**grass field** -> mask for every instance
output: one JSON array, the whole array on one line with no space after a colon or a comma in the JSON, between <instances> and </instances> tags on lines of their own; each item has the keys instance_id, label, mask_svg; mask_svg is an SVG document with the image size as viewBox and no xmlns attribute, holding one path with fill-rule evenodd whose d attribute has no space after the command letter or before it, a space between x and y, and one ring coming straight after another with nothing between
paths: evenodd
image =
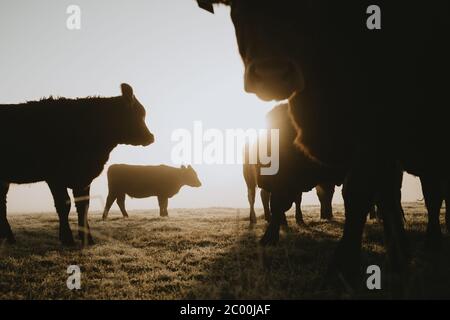
<instances>
[{"instance_id":1,"label":"grass field","mask_svg":"<svg viewBox=\"0 0 450 320\"><path fill-rule=\"evenodd\" d=\"M274 299L393 298L393 293L387 288L373 291L365 290L351 294L320 288L328 262L342 232L343 215L341 206L335 207L336 216L333 222L320 221L318 206L304 207L306 227L296 227L291 211L288 217L290 230L282 233L280 244L272 248L261 248L257 243L266 226L259 210L258 225L249 229L247 209L212 208L208 209L171 209L169 218L160 218L156 209L145 212L131 212L129 219L125 220L116 212L112 212L108 221L103 222L99 213L90 214L90 223L97 244L86 249L61 247L57 238L58 223L56 213L10 215L9 220L18 241L16 245L10 246L2 244L0 248L0 299L223 299ZM413 257L402 298L450 298L450 238L445 235L442 253L430 256L424 252L423 245L426 217L423 204L404 204ZM380 265L383 277L385 258L381 225L376 222L369 222L365 231L363 265L376 264ZM66 285L68 265L77 264L82 270L80 290L70 291ZM71 213L72 230L75 236L75 214Z\"/></svg>"}]
</instances>

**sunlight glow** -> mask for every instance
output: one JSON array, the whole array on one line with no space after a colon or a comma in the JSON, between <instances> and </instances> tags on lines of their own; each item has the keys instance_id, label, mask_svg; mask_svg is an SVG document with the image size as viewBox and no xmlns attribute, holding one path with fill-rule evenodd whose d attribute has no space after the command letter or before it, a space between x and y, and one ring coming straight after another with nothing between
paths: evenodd
<instances>
[{"instance_id":1,"label":"sunlight glow","mask_svg":"<svg viewBox=\"0 0 450 320\"><path fill-rule=\"evenodd\" d=\"M227 6L217 6L215 16L199 9L192 1L181 0L161 1L136 0L132 2L100 0L96 1L80 0L76 4L82 8L84 20L80 30L70 32L65 26L65 3L58 5L52 0L33 1L18 0L9 3L7 10L0 10L0 37L9 45L2 48L0 94L3 103L14 103L38 99L43 96L83 97L91 95L116 96L120 94L120 83L126 82L133 86L135 95L147 110L147 124L155 136L155 143L146 148L119 145L112 153L107 166L114 163L147 164L171 164L171 133L178 128L192 128L194 122L200 120L205 128L213 128L223 131L227 129L260 129L266 127L265 114L274 106L274 102L263 102L253 95L245 93L243 87L243 65L239 56L234 31ZM245 184L241 165L197 165L195 168L204 186L198 189L183 189L170 203L170 207L248 207ZM12 185L8 198L9 212L54 210L51 196L46 184L40 183L31 185ZM93 211L102 209L102 201L107 195L106 167L101 176L94 181L91 190ZM127 201L129 209L158 207L154 198ZM304 203L318 203L315 194L311 193L304 197ZM257 198L256 207L262 206Z\"/></svg>"}]
</instances>

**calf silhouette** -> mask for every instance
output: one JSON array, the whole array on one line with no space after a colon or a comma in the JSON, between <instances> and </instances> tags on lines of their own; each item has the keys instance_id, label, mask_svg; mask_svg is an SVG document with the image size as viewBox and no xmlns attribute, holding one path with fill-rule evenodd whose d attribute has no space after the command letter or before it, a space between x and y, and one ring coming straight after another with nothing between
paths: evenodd
<instances>
[{"instance_id":1,"label":"calf silhouette","mask_svg":"<svg viewBox=\"0 0 450 320\"><path fill-rule=\"evenodd\" d=\"M248 200L250 207L250 223L252 224L256 223L256 214L254 208L256 194L256 190L258 186L258 164L253 164L243 163L243 175L246 183ZM321 219L325 219L329 220L333 218L332 207L332 200L334 193L334 184L322 184L315 187L321 206ZM267 222L270 222L271 217L270 206L270 198L271 192L264 189L261 189L260 193L261 201L263 205L264 213L264 217ZM295 205L295 218L298 225L303 225L304 223L303 215L301 207L302 197L303 192L299 192L293 201ZM287 225L285 214L282 218L282 224Z\"/></svg>"},{"instance_id":2,"label":"calf silhouette","mask_svg":"<svg viewBox=\"0 0 450 320\"><path fill-rule=\"evenodd\" d=\"M277 243L279 236L279 226L285 222L285 213L295 201L298 205L296 217L297 223L302 224L299 195L316 187L321 204L321 218L332 219L332 208L331 204L335 186L342 184L344 175L343 170L323 166L315 162L306 155L294 145L296 133L290 117L287 104L280 104L273 108L266 116L269 129L279 129L279 169L276 175L263 175L259 172L263 164L257 163L251 171L249 167L244 167L244 171L248 171L255 176L256 184L263 190L262 197L266 204L266 220L270 216L270 223L261 242L264 245ZM249 153L256 151L245 148L244 163L253 166L249 162L250 158L258 158ZM249 199L254 200L251 192ZM270 193L269 197L266 192Z\"/></svg>"},{"instance_id":3,"label":"calf silhouette","mask_svg":"<svg viewBox=\"0 0 450 320\"><path fill-rule=\"evenodd\" d=\"M119 144L126 144L147 146L153 142L154 138L145 124L145 109L134 96L132 88L126 84L121 84L122 96L107 98L92 97L79 99L52 98L15 105L0 105L0 149L2 153L0 160L0 239L5 239L12 244L16 241L7 219L6 208L6 198L10 183L24 184L44 181L49 185L60 221L59 236L64 245L73 245L74 241L68 220L71 204L67 189L72 188L78 215L79 235L83 244L93 243L87 219L90 185L93 179L101 173L111 151Z\"/></svg>"},{"instance_id":4,"label":"calf silhouette","mask_svg":"<svg viewBox=\"0 0 450 320\"><path fill-rule=\"evenodd\" d=\"M160 209L160 216L168 216L167 205L168 207L168 199L173 197L185 185L193 187L200 187L201 183L194 169L190 166L186 167L176 168L164 165L154 166L140 166L120 164L121 165L112 165L108 170L108 182L109 192L103 215L103 219L107 218L110 209L113 203L117 200L118 205L124 217L129 217L125 207L125 198L126 194L134 198L145 198L157 195Z\"/></svg>"}]
</instances>

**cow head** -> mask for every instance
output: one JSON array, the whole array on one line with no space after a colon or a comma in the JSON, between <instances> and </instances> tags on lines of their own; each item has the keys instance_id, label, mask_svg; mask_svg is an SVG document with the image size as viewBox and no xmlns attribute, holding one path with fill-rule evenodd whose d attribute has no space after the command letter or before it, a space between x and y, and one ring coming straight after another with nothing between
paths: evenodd
<instances>
[{"instance_id":1,"label":"cow head","mask_svg":"<svg viewBox=\"0 0 450 320\"><path fill-rule=\"evenodd\" d=\"M202 185L195 171L192 167L190 164L188 167L182 166L181 165L182 179L183 184L193 187L199 187Z\"/></svg>"},{"instance_id":2,"label":"cow head","mask_svg":"<svg viewBox=\"0 0 450 320\"><path fill-rule=\"evenodd\" d=\"M359 81L363 69L359 67L359 61L353 54L353 45L362 41L366 35L359 26L363 3L350 1L286 0L200 0L204 3L221 3L231 6L231 17L234 25L239 51L245 66L245 91L256 94L262 100L280 100L289 99L290 112L296 135L296 145L316 160L331 164L344 161L342 155L351 154L347 151L352 145L352 111L364 102L365 94L355 95L355 91L363 93L364 81ZM343 140L350 145L343 147Z\"/></svg>"},{"instance_id":3,"label":"cow head","mask_svg":"<svg viewBox=\"0 0 450 320\"><path fill-rule=\"evenodd\" d=\"M240 54L245 66L244 86L247 92L254 93L260 98L267 101L272 100L282 100L290 97L293 93L302 91L304 87L304 74L297 55L298 47L298 32L301 28L300 24L303 20L298 14L300 4L306 1L292 0L198 0L199 6L213 12L212 3L223 3L231 6L231 16L235 29Z\"/></svg>"},{"instance_id":4,"label":"cow head","mask_svg":"<svg viewBox=\"0 0 450 320\"><path fill-rule=\"evenodd\" d=\"M121 86L123 106L121 114L122 119L119 119L121 123L120 143L125 144L147 146L154 142L154 137L147 127L145 121L146 113L145 109L142 105L136 98L133 93L133 88L129 85L124 83Z\"/></svg>"}]
</instances>

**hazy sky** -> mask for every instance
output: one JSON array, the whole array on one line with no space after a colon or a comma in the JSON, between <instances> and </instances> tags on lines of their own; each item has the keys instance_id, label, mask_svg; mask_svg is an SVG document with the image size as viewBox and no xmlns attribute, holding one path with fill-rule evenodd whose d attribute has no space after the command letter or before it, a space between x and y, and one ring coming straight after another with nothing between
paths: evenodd
<instances>
[{"instance_id":1,"label":"hazy sky","mask_svg":"<svg viewBox=\"0 0 450 320\"><path fill-rule=\"evenodd\" d=\"M263 128L265 114L276 103L265 103L243 92L243 67L238 52L228 7L218 7L215 16L198 9L194 0L41 0L37 1L1 0L0 5L0 103L17 103L50 95L76 97L92 95L115 96L120 94L120 82L132 84L136 96L147 109L147 122L157 141L147 148L120 146L113 151L107 166L114 163L151 164L171 164L171 150L174 144L171 140L173 130L181 128L192 130L194 121L201 120L205 129ZM179 194L169 202L169 207L207 207L214 206L247 207L246 189L240 165L196 165L196 169L204 185L199 189L183 188ZM40 183L29 185L12 185L8 197L9 212L37 212L53 210L53 202L46 184ZM101 210L107 194L106 177L104 173L92 185L91 210ZM71 3L81 7L81 30L67 30L67 8ZM404 200L414 201L422 197L417 178L405 177ZM127 209L157 208L157 200L153 198L144 200L127 199ZM317 203L315 193L305 195L304 203ZM340 189L335 197L335 202L341 202ZM258 196L256 205L261 206Z\"/></svg>"}]
</instances>

